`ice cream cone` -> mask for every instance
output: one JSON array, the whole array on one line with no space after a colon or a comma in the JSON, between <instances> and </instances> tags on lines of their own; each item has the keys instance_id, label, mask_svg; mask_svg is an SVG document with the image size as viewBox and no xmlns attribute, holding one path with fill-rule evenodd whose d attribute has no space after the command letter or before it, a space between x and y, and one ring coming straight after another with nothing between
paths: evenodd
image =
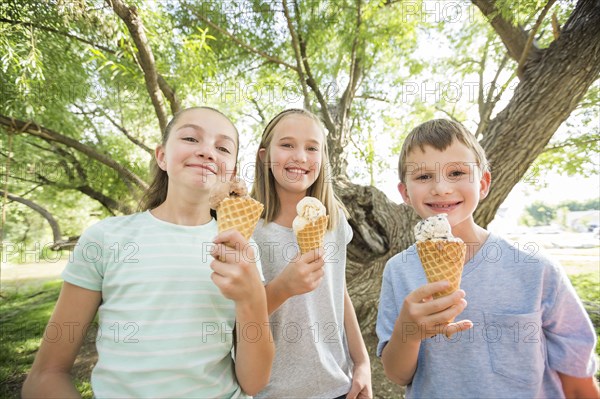
<instances>
[{"instance_id":1,"label":"ice cream cone","mask_svg":"<svg viewBox=\"0 0 600 399\"><path fill-rule=\"evenodd\" d=\"M444 291L434 294L434 299L451 294L459 289L466 251L466 246L463 242L459 242L439 240L431 240L429 241L417 242L417 250L427 277L428 283L446 280L450 282L450 287Z\"/></svg>"},{"instance_id":2,"label":"ice cream cone","mask_svg":"<svg viewBox=\"0 0 600 399\"><path fill-rule=\"evenodd\" d=\"M303 254L308 252L313 249L322 247L325 233L327 229L329 215L319 217L315 220L307 225L296 233L298 242L300 249L300 253Z\"/></svg>"},{"instance_id":3,"label":"ice cream cone","mask_svg":"<svg viewBox=\"0 0 600 399\"><path fill-rule=\"evenodd\" d=\"M263 204L249 197L232 197L223 199L220 203L217 209L217 219L218 231L221 232L232 228L238 230L248 241L252 235L263 209Z\"/></svg>"}]
</instances>

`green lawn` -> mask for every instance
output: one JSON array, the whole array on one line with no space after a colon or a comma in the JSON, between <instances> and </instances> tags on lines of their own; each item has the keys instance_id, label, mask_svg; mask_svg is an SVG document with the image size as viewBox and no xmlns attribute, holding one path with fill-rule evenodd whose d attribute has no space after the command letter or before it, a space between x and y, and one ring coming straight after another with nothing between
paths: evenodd
<instances>
[{"instance_id":1,"label":"green lawn","mask_svg":"<svg viewBox=\"0 0 600 399\"><path fill-rule=\"evenodd\" d=\"M18 292L9 293L3 292L3 296L0 302L0 398L19 398L21 386L38 350L45 327L50 317L59 294L62 281L52 281L26 291L22 290ZM91 389L88 381L76 381L77 387L88 398L92 397Z\"/></svg>"}]
</instances>

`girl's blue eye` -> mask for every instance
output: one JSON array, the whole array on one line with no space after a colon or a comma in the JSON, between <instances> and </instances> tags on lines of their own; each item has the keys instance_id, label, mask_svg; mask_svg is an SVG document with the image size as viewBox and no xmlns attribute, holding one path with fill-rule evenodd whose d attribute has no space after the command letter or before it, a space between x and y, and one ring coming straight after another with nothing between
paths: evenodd
<instances>
[{"instance_id":1,"label":"girl's blue eye","mask_svg":"<svg viewBox=\"0 0 600 399\"><path fill-rule=\"evenodd\" d=\"M285 143L280 146L287 148L292 148L292 145L288 143Z\"/></svg>"},{"instance_id":2,"label":"girl's blue eye","mask_svg":"<svg viewBox=\"0 0 600 399\"><path fill-rule=\"evenodd\" d=\"M315 147L309 147L309 151L313 151L315 152L319 151L319 148Z\"/></svg>"}]
</instances>

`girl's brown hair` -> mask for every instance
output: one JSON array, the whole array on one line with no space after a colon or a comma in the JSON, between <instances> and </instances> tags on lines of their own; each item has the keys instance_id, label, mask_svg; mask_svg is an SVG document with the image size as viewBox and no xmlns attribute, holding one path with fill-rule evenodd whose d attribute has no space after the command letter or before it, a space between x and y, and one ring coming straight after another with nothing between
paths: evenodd
<instances>
[{"instance_id":1,"label":"girl's brown hair","mask_svg":"<svg viewBox=\"0 0 600 399\"><path fill-rule=\"evenodd\" d=\"M314 121L323 135L322 158L318 176L314 183L308 189L306 195L314 197L320 200L326 208L329 219L328 230L333 230L338 224L341 210L347 214L345 207L335 194L332 187L328 148L325 133L319 118L311 112L301 109L287 109L276 115L267 125L264 130L256 157L254 182L251 193L252 197L264 204L263 217L266 223L273 221L280 211L281 205L275 189L275 178L270 167L271 162L269 149L274 135L274 128L284 117L292 115L298 115L306 117ZM259 154L260 149L266 149L263 161Z\"/></svg>"},{"instance_id":2,"label":"girl's brown hair","mask_svg":"<svg viewBox=\"0 0 600 399\"><path fill-rule=\"evenodd\" d=\"M159 206L166 200L169 180L167 173L158 166L157 162L153 162L151 168L152 181L146 192L140 201L138 209L141 211L151 210ZM213 111L225 117L233 126L238 137L236 152L236 164L237 162L237 155L239 151L239 132L231 120L220 111L214 108L205 106L197 106L182 110L176 113L167 125L162 135L161 145L165 147L173 128L181 116L185 113L192 110L204 109Z\"/></svg>"}]
</instances>

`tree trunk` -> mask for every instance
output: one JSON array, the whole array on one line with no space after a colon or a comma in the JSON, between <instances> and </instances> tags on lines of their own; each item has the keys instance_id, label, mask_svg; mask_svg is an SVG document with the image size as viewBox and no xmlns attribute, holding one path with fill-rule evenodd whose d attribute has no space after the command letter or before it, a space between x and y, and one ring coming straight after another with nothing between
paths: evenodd
<instances>
[{"instance_id":1,"label":"tree trunk","mask_svg":"<svg viewBox=\"0 0 600 399\"><path fill-rule=\"evenodd\" d=\"M353 230L353 239L348 247L347 266L346 274L348 283L348 287L363 332L368 333L374 332L375 322L383 269L388 259L409 246L414 241L413 227L419 219L409 206L395 204L382 192L374 187L356 185L342 178L336 183L336 191L346 206L350 214L349 222Z\"/></svg>"},{"instance_id":2,"label":"tree trunk","mask_svg":"<svg viewBox=\"0 0 600 399\"><path fill-rule=\"evenodd\" d=\"M600 2L593 0L583 0L578 3L570 18L563 28L559 38L546 49L538 52L539 56L525 65L525 74L508 106L491 121L484 133L482 144L486 152L491 166L493 181L490 195L479 208L476 214L476 220L485 227L491 220L516 183L523 179L535 179L535 170L526 173L536 158L544 149L558 128L568 117L600 74Z\"/></svg>"}]
</instances>

